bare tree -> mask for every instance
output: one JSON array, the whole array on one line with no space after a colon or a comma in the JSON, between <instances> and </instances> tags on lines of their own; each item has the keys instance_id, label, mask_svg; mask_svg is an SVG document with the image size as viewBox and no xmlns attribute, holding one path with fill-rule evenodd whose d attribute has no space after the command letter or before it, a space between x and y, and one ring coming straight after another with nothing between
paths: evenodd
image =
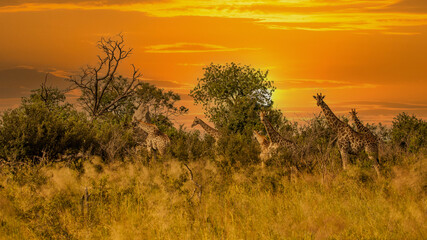
<instances>
[{"instance_id":1,"label":"bare tree","mask_svg":"<svg viewBox=\"0 0 427 240\"><path fill-rule=\"evenodd\" d=\"M85 110L94 118L96 118L106 113L116 110L126 100L134 95L137 89L140 84L139 80L142 76L138 69L132 64L133 73L130 79L119 76L117 72L119 66L123 60L129 57L132 52L132 48L126 48L124 42L123 34L119 34L113 38L103 38L97 43L97 47L102 51L102 55L98 55L98 62L96 66L88 66L81 69L81 74L76 76L72 76L68 79L77 89L81 90L82 94L79 100Z\"/></svg>"}]
</instances>

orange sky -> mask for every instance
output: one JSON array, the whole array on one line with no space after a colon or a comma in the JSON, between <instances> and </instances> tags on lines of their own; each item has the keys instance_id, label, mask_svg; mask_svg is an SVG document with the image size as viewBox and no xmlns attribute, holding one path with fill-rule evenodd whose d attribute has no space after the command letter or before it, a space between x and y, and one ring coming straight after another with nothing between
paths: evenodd
<instances>
[{"instance_id":1,"label":"orange sky","mask_svg":"<svg viewBox=\"0 0 427 240\"><path fill-rule=\"evenodd\" d=\"M19 105L20 98L39 85L48 71L52 73L51 81L55 84L65 86L60 77L75 73L81 67L96 61L97 50L95 44L102 36L110 36L123 32L127 45L134 48L134 53L124 66L128 67L132 63L140 67L145 79L163 88L171 89L183 95L182 104L190 107L190 114L176 122L187 124L193 116L202 114L200 109L192 106L192 100L187 95L203 72L201 67L210 63L240 62L258 68L270 70L270 77L278 88L274 96L276 107L281 108L288 118L300 120L319 112L312 95L320 91L326 95L325 100L338 115L347 114L351 108L357 108L361 119L367 122L377 122L390 123L396 114L405 111L427 119L427 0L275 0L241 1L231 0L212 1L204 0L96 0L0 0L0 110Z\"/></svg>"}]
</instances>

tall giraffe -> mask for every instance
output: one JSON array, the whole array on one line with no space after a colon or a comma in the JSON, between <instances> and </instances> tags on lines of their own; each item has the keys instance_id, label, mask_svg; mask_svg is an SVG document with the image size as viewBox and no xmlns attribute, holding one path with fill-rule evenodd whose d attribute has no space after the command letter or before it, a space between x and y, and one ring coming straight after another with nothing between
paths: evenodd
<instances>
[{"instance_id":1,"label":"tall giraffe","mask_svg":"<svg viewBox=\"0 0 427 240\"><path fill-rule=\"evenodd\" d=\"M361 133L367 134L368 135L377 141L378 141L378 137L368 128L361 122L357 116L357 112L356 109L352 109L350 113L351 116L356 125L356 130Z\"/></svg>"},{"instance_id":2,"label":"tall giraffe","mask_svg":"<svg viewBox=\"0 0 427 240\"><path fill-rule=\"evenodd\" d=\"M264 125L268 136L271 142L270 146L270 150L278 148L279 146L283 146L290 150L292 151L290 152L295 152L296 150L296 144L292 141L285 138L278 133L271 124L265 117L265 115L262 111L260 114L260 119L261 121Z\"/></svg>"},{"instance_id":3,"label":"tall giraffe","mask_svg":"<svg viewBox=\"0 0 427 240\"><path fill-rule=\"evenodd\" d=\"M152 123L151 120L148 106L141 104L134 113L133 118L134 125L133 129L135 136L136 141L138 144L138 149L140 146L147 147L147 141L148 133L141 129L141 128L138 123L141 121L148 123Z\"/></svg>"},{"instance_id":4,"label":"tall giraffe","mask_svg":"<svg viewBox=\"0 0 427 240\"><path fill-rule=\"evenodd\" d=\"M265 162L269 157L270 159L270 142L267 138L266 136L262 135L258 132L255 130L253 130L253 135L260 145L261 149L261 152L259 156L262 164L261 166L264 167L265 163Z\"/></svg>"},{"instance_id":5,"label":"tall giraffe","mask_svg":"<svg viewBox=\"0 0 427 240\"><path fill-rule=\"evenodd\" d=\"M364 149L367 154L369 158L373 163L375 169L378 176L380 175L379 171L378 154L378 143L372 138L365 134L356 132L347 124L338 119L329 107L324 101L325 96L321 94L317 94L317 96L313 96L317 102L317 106L320 106L327 120L328 124L337 134L337 141L343 163L343 168L346 169L349 162L349 154L356 154Z\"/></svg>"},{"instance_id":6,"label":"tall giraffe","mask_svg":"<svg viewBox=\"0 0 427 240\"><path fill-rule=\"evenodd\" d=\"M195 117L193 122L191 126L191 127L195 127L196 125L200 125L207 133L208 134L214 138L216 142L218 141L221 135L219 131L216 129L212 127L211 127L199 118L197 117Z\"/></svg>"},{"instance_id":7,"label":"tall giraffe","mask_svg":"<svg viewBox=\"0 0 427 240\"><path fill-rule=\"evenodd\" d=\"M139 122L138 126L149 135L147 136L146 141L146 146L148 151L151 156L153 152L153 150L158 151L160 155L164 155L166 151L167 146L170 144L170 140L168 136L160 131L156 125L144 122L140 120L136 120Z\"/></svg>"}]
</instances>

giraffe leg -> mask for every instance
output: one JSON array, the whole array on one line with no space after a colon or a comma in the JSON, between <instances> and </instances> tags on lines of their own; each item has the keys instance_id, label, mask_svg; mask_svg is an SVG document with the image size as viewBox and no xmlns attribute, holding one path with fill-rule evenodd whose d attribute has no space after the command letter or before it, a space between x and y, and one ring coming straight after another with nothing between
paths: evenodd
<instances>
[{"instance_id":1,"label":"giraffe leg","mask_svg":"<svg viewBox=\"0 0 427 240\"><path fill-rule=\"evenodd\" d=\"M261 164L261 168L264 168L265 167L265 163L266 159L268 156L268 154L264 152L261 152L259 158L260 156Z\"/></svg>"},{"instance_id":2,"label":"giraffe leg","mask_svg":"<svg viewBox=\"0 0 427 240\"><path fill-rule=\"evenodd\" d=\"M373 161L374 168L376 172L378 177L380 176L379 165L378 158L377 158L373 156L369 156L369 158L372 162Z\"/></svg>"},{"instance_id":3,"label":"giraffe leg","mask_svg":"<svg viewBox=\"0 0 427 240\"><path fill-rule=\"evenodd\" d=\"M147 164L149 164L152 156L152 151L151 146L148 146L147 144L147 150L148 154L147 159Z\"/></svg>"},{"instance_id":4,"label":"giraffe leg","mask_svg":"<svg viewBox=\"0 0 427 240\"><path fill-rule=\"evenodd\" d=\"M342 160L343 168L345 170L346 170L349 163L349 156L348 152L344 149L341 149L340 152Z\"/></svg>"},{"instance_id":5,"label":"giraffe leg","mask_svg":"<svg viewBox=\"0 0 427 240\"><path fill-rule=\"evenodd\" d=\"M378 150L373 147L369 147L365 149L366 153L367 151L368 157L373 163L373 165L378 177L380 177L379 164L378 154Z\"/></svg>"}]
</instances>

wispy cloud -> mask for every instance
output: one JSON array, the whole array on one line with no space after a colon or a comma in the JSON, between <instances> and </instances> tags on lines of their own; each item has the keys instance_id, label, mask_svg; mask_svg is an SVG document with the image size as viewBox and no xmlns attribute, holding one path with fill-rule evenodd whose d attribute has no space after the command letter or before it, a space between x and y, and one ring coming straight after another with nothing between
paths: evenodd
<instances>
[{"instance_id":1,"label":"wispy cloud","mask_svg":"<svg viewBox=\"0 0 427 240\"><path fill-rule=\"evenodd\" d=\"M345 81L334 80L320 79L288 79L284 81L275 82L276 86L281 89L285 91L306 90L310 90L310 91L314 90L331 89L342 89L365 88L376 88L377 86L376 84L368 83L361 83Z\"/></svg>"},{"instance_id":2,"label":"wispy cloud","mask_svg":"<svg viewBox=\"0 0 427 240\"><path fill-rule=\"evenodd\" d=\"M160 88L175 89L180 89L184 88L187 89L189 84L177 82L174 81L162 80L147 78L143 78L142 81L145 82L152 84Z\"/></svg>"},{"instance_id":3,"label":"wispy cloud","mask_svg":"<svg viewBox=\"0 0 427 240\"><path fill-rule=\"evenodd\" d=\"M32 89L39 88L41 83L45 81L47 75L47 77L47 84L58 87L63 89L69 86L69 83L65 81L63 77L58 76L55 74L46 75L50 72L48 71L43 71L27 66L22 66L13 68L0 70L0 82L2 83L2 87L0 89L0 99L11 98L17 98L29 95Z\"/></svg>"},{"instance_id":4,"label":"wispy cloud","mask_svg":"<svg viewBox=\"0 0 427 240\"><path fill-rule=\"evenodd\" d=\"M417 35L421 33L419 32L390 32L386 31L381 33L384 33L382 34L397 35L403 35L408 36Z\"/></svg>"},{"instance_id":5,"label":"wispy cloud","mask_svg":"<svg viewBox=\"0 0 427 240\"><path fill-rule=\"evenodd\" d=\"M176 65L180 66L191 67L204 67L208 65L209 64L203 63L179 63Z\"/></svg>"},{"instance_id":6,"label":"wispy cloud","mask_svg":"<svg viewBox=\"0 0 427 240\"><path fill-rule=\"evenodd\" d=\"M72 1L68 0L62 1L56 0L3 0L0 4L0 12L23 11L40 11L56 9L112 9L122 11L136 11L143 12L151 16L160 17L195 16L250 19L269 28L286 30L331 31L381 30L382 32L399 27L427 25L427 0L358 0L354 1L340 0L291 0L287 1L273 0L258 0L254 1L232 0L219 0L215 1L207 0L131 0L124 1L114 0L95 1L85 0Z\"/></svg>"},{"instance_id":7,"label":"wispy cloud","mask_svg":"<svg viewBox=\"0 0 427 240\"><path fill-rule=\"evenodd\" d=\"M146 48L146 52L151 53L195 53L216 52L226 52L244 50L257 50L254 48L231 48L223 46L210 44L200 43L175 43L171 44L163 44L147 46Z\"/></svg>"},{"instance_id":8,"label":"wispy cloud","mask_svg":"<svg viewBox=\"0 0 427 240\"><path fill-rule=\"evenodd\" d=\"M404 111L406 110L410 111L415 110L427 110L427 104L417 103L401 103L395 102L373 101L352 101L350 102L342 102L338 104L341 106L351 106L356 107L360 110L371 110L376 109L391 110L395 110Z\"/></svg>"}]
</instances>

